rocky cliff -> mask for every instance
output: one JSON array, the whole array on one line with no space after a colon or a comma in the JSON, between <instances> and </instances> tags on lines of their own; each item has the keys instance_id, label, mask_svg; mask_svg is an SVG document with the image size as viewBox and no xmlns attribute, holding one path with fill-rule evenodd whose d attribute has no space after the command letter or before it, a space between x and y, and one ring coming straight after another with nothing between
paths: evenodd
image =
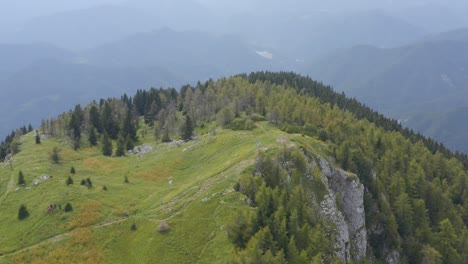
<instances>
[{"instance_id":1,"label":"rocky cliff","mask_svg":"<svg viewBox=\"0 0 468 264\"><path fill-rule=\"evenodd\" d=\"M335 169L323 158L319 157L319 165L323 175L322 179L328 187L328 193L320 204L320 212L323 217L331 221L336 227L336 233L335 250L336 254L345 264L351 260L359 260L366 257L367 239L365 220L364 199L364 187L359 181L357 176L339 169Z\"/></svg>"}]
</instances>

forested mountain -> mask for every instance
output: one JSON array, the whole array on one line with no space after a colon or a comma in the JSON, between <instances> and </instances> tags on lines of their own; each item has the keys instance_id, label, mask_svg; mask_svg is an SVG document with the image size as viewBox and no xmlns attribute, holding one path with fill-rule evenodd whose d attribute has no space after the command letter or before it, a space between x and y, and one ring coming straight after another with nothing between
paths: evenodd
<instances>
[{"instance_id":1,"label":"forested mountain","mask_svg":"<svg viewBox=\"0 0 468 264\"><path fill-rule=\"evenodd\" d=\"M339 52L323 59L309 68L307 72L323 81L330 84L376 109L392 116L400 120L406 125L414 128L447 144L452 148L464 151L468 150L466 140L458 141L464 133L465 129L460 129L460 120L453 118L445 118L453 122L437 122L438 117L445 115L449 116L454 112L458 112L468 105L467 96L468 76L466 72L468 57L467 45L468 41L466 29L438 35L412 45L393 49L383 49L367 46L361 46ZM421 118L426 121L431 120L430 129L422 122Z\"/></svg>"},{"instance_id":2,"label":"forested mountain","mask_svg":"<svg viewBox=\"0 0 468 264\"><path fill-rule=\"evenodd\" d=\"M83 262L127 262L192 263L196 261L214 263L327 263L372 262L411 263L463 263L468 251L467 176L468 158L465 154L453 153L440 144L402 127L394 120L388 119L360 103L308 78L291 73L259 72L181 88L140 90L134 95L98 100L86 106L79 105L55 118L44 119L38 131L24 127L8 136L0 149L2 160L0 187L1 231L0 261L28 262L45 260ZM36 185L31 184L42 174Z\"/></svg>"}]
</instances>

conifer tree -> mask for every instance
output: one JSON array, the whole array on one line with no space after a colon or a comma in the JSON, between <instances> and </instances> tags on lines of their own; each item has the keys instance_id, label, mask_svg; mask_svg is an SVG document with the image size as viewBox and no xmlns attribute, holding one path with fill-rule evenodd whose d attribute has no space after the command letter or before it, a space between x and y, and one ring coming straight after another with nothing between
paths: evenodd
<instances>
[{"instance_id":1,"label":"conifer tree","mask_svg":"<svg viewBox=\"0 0 468 264\"><path fill-rule=\"evenodd\" d=\"M128 150L133 150L134 146L134 143L130 136L131 135L127 135L125 142L125 148L128 152Z\"/></svg>"},{"instance_id":2,"label":"conifer tree","mask_svg":"<svg viewBox=\"0 0 468 264\"><path fill-rule=\"evenodd\" d=\"M25 205L21 205L18 212L18 218L19 220L23 220L28 217L29 217L29 213Z\"/></svg>"},{"instance_id":3,"label":"conifer tree","mask_svg":"<svg viewBox=\"0 0 468 264\"><path fill-rule=\"evenodd\" d=\"M116 156L120 157L125 155L125 141L122 135L120 135L117 141L117 146L115 154Z\"/></svg>"},{"instance_id":4,"label":"conifer tree","mask_svg":"<svg viewBox=\"0 0 468 264\"><path fill-rule=\"evenodd\" d=\"M65 212L69 212L73 211L72 205L69 203L67 203L64 209Z\"/></svg>"},{"instance_id":5,"label":"conifer tree","mask_svg":"<svg viewBox=\"0 0 468 264\"><path fill-rule=\"evenodd\" d=\"M66 181L66 185L72 185L74 183L72 178L70 177L72 176L69 176Z\"/></svg>"},{"instance_id":6,"label":"conifer tree","mask_svg":"<svg viewBox=\"0 0 468 264\"><path fill-rule=\"evenodd\" d=\"M111 156L112 154L112 143L107 133L108 132L104 132L103 138L102 141L102 151L103 155L107 156Z\"/></svg>"},{"instance_id":7,"label":"conifer tree","mask_svg":"<svg viewBox=\"0 0 468 264\"><path fill-rule=\"evenodd\" d=\"M40 131L36 130L35 141L36 144L41 144L41 138L40 137L39 132Z\"/></svg>"},{"instance_id":8,"label":"conifer tree","mask_svg":"<svg viewBox=\"0 0 468 264\"><path fill-rule=\"evenodd\" d=\"M96 146L97 144L97 136L96 129L92 126L90 126L89 131L88 140L91 146Z\"/></svg>"},{"instance_id":9,"label":"conifer tree","mask_svg":"<svg viewBox=\"0 0 468 264\"><path fill-rule=\"evenodd\" d=\"M162 142L167 143L172 141L169 135L169 130L167 126L165 126L164 129L163 133Z\"/></svg>"},{"instance_id":10,"label":"conifer tree","mask_svg":"<svg viewBox=\"0 0 468 264\"><path fill-rule=\"evenodd\" d=\"M186 141L190 141L192 138L193 130L194 132L193 125L191 119L189 115L188 114L185 118L185 121L181 128L180 132L182 140Z\"/></svg>"},{"instance_id":11,"label":"conifer tree","mask_svg":"<svg viewBox=\"0 0 468 264\"><path fill-rule=\"evenodd\" d=\"M18 185L22 185L26 183L25 181L23 172L20 170L18 176Z\"/></svg>"}]
</instances>

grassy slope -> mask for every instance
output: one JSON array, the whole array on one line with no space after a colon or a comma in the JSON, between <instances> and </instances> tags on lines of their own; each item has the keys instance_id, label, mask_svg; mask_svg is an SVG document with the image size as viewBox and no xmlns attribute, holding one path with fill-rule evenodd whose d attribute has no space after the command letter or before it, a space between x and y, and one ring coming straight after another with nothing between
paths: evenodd
<instances>
[{"instance_id":1,"label":"grassy slope","mask_svg":"<svg viewBox=\"0 0 468 264\"><path fill-rule=\"evenodd\" d=\"M23 136L22 151L13 158L15 162L12 169L5 165L0 167L0 252L0 263L17 262L48 263L52 262L163 263L225 263L229 260L232 247L222 226L235 210L248 208L241 195L233 191L233 186L243 170L253 163L257 152L257 142L262 142L262 147L273 149L280 147L277 138L286 134L261 122L255 131L239 131L223 130L214 135L202 135L199 140L185 143L179 148L170 148L168 144L158 144L148 136L141 140L156 147L155 151L141 156L132 155L121 158L102 157L98 148L87 148L76 152L58 139L45 139L41 145L35 145L33 133ZM28 187L32 186L33 180L42 174L52 175L53 179L43 182L29 190L15 191L19 169L24 172ZM47 214L48 204L61 204L62 208L69 201L74 207L72 214L59 211ZM60 147L63 160L59 165L53 165L48 157L54 145ZM322 148L321 144L314 140L294 135L287 136L300 144L314 144L314 149ZM22 222L17 220L18 207L25 203L31 216ZM67 187L64 182L70 174L70 166L75 166L77 172L73 177L75 184ZM172 229L167 233L158 233L157 226L165 219ZM79 184L82 178L91 177L94 187L90 190ZM129 229L134 222L138 228L135 232ZM129 178L130 184L123 183L125 175ZM104 184L108 190L101 190ZM129 218L122 216L128 212Z\"/></svg>"}]
</instances>

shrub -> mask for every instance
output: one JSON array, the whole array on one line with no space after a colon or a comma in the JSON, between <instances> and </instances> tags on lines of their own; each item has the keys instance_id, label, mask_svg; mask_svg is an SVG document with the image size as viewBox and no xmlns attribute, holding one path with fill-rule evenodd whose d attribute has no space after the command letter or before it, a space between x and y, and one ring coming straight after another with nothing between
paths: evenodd
<instances>
[{"instance_id":1,"label":"shrub","mask_svg":"<svg viewBox=\"0 0 468 264\"><path fill-rule=\"evenodd\" d=\"M72 205L69 203L67 203L64 209L65 212L69 212L73 211Z\"/></svg>"},{"instance_id":2,"label":"shrub","mask_svg":"<svg viewBox=\"0 0 468 264\"><path fill-rule=\"evenodd\" d=\"M134 222L131 226L131 231L136 231L137 229L137 227L135 223Z\"/></svg>"},{"instance_id":3,"label":"shrub","mask_svg":"<svg viewBox=\"0 0 468 264\"><path fill-rule=\"evenodd\" d=\"M75 168L74 167L73 165L70 170L71 175L72 174L75 174L76 172Z\"/></svg>"},{"instance_id":4,"label":"shrub","mask_svg":"<svg viewBox=\"0 0 468 264\"><path fill-rule=\"evenodd\" d=\"M161 233L164 233L169 231L170 229L169 225L166 223L167 222L163 220L158 227L158 231Z\"/></svg>"},{"instance_id":5,"label":"shrub","mask_svg":"<svg viewBox=\"0 0 468 264\"><path fill-rule=\"evenodd\" d=\"M25 205L21 205L18 212L18 218L19 220L23 220L28 217L29 217L29 213Z\"/></svg>"},{"instance_id":6,"label":"shrub","mask_svg":"<svg viewBox=\"0 0 468 264\"><path fill-rule=\"evenodd\" d=\"M104 185L102 188L103 191L107 191L107 187Z\"/></svg>"},{"instance_id":7,"label":"shrub","mask_svg":"<svg viewBox=\"0 0 468 264\"><path fill-rule=\"evenodd\" d=\"M129 183L128 177L126 175L124 178L124 182L127 183Z\"/></svg>"},{"instance_id":8,"label":"shrub","mask_svg":"<svg viewBox=\"0 0 468 264\"><path fill-rule=\"evenodd\" d=\"M84 179L82 179L80 183L82 185L86 185L86 180Z\"/></svg>"}]
</instances>

